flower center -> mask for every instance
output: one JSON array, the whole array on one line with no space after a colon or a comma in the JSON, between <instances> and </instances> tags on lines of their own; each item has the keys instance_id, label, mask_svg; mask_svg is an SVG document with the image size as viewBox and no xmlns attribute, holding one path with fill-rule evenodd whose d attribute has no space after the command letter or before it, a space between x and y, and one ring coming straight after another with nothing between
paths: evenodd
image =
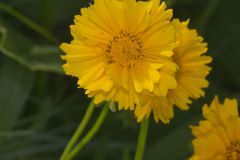
<instances>
[{"instance_id":1,"label":"flower center","mask_svg":"<svg viewBox=\"0 0 240 160\"><path fill-rule=\"evenodd\" d=\"M106 59L109 64L116 63L125 68L130 68L136 64L141 62L143 58L142 49L142 42L133 34L129 32L124 32L125 31L122 32L113 38L113 40L109 42L106 47Z\"/></svg>"},{"instance_id":2,"label":"flower center","mask_svg":"<svg viewBox=\"0 0 240 160\"><path fill-rule=\"evenodd\" d=\"M240 139L239 141L235 141L231 143L229 147L227 147L226 159L229 160L240 160Z\"/></svg>"}]
</instances>

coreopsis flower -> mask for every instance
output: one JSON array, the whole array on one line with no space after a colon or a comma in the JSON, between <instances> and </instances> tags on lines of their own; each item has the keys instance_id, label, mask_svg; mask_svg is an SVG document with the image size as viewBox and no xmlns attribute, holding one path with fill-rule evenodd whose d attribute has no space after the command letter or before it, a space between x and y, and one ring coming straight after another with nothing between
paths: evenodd
<instances>
[{"instance_id":1,"label":"coreopsis flower","mask_svg":"<svg viewBox=\"0 0 240 160\"><path fill-rule=\"evenodd\" d=\"M152 92L154 88L154 84L161 82L164 86L174 86L171 81L165 80L164 76L168 72L162 74L158 70L164 67L168 71L168 65L171 71L177 67L172 61L171 57L173 54L172 50L176 45L175 28L170 22L172 15L172 10L166 9L165 3L160 3L160 0L152 0L147 2L132 0L96 0L87 8L81 9L81 15L75 16L75 24L71 26L71 32L74 40L69 44L65 43L61 45L61 49L67 54L62 58L67 61L64 67L66 74L79 78L78 83L79 87L84 88L89 97L93 97L96 104L105 101L118 102L119 109L134 109L135 105L141 103L140 93L145 90Z\"/></svg>"},{"instance_id":2,"label":"coreopsis flower","mask_svg":"<svg viewBox=\"0 0 240 160\"><path fill-rule=\"evenodd\" d=\"M143 105L138 105L135 110L135 115L138 121L142 121L144 118L148 118L153 111L153 115L156 122L162 121L164 123L168 123L174 114L174 104L178 107L183 110L187 110L192 101L191 99L197 99L202 96L204 96L203 88L208 87L208 82L205 77L209 74L210 67L206 65L212 61L211 57L203 55L207 50L207 43L203 43L203 38L197 34L196 30L190 29L188 27L188 21L182 23L178 20L173 20L172 23L175 27L177 31L176 33L176 37L178 44L174 49L172 59L178 66L177 70L175 72L174 68L168 67L167 68L163 67L158 70L165 78L163 79L172 83L169 84L173 84L176 79L177 87L172 86L168 86L160 81L156 84L154 88L153 93L147 92L143 93L144 100ZM174 75L175 79L172 79L172 75ZM165 85L167 88L163 89Z\"/></svg>"},{"instance_id":3,"label":"coreopsis flower","mask_svg":"<svg viewBox=\"0 0 240 160\"><path fill-rule=\"evenodd\" d=\"M240 120L237 101L236 99L226 99L222 105L219 101L217 96L213 101L210 106L206 105L203 106L203 115L206 120L200 121L199 126L191 127L193 135L196 137L193 141L194 151L194 155L190 160L240 160Z\"/></svg>"}]
</instances>

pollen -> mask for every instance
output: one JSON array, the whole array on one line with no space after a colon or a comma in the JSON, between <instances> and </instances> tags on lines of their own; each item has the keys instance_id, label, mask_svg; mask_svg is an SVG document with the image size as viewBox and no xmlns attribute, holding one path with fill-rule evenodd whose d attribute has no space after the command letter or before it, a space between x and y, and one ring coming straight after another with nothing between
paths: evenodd
<instances>
[{"instance_id":1,"label":"pollen","mask_svg":"<svg viewBox=\"0 0 240 160\"><path fill-rule=\"evenodd\" d=\"M132 67L136 64L141 64L141 63L143 59L142 46L142 41L133 34L133 33L122 31L109 42L106 47L106 59L108 64L117 63L121 66L128 69Z\"/></svg>"},{"instance_id":2,"label":"pollen","mask_svg":"<svg viewBox=\"0 0 240 160\"><path fill-rule=\"evenodd\" d=\"M228 148L227 147L226 160L240 160L240 140L238 141L232 142Z\"/></svg>"}]
</instances>

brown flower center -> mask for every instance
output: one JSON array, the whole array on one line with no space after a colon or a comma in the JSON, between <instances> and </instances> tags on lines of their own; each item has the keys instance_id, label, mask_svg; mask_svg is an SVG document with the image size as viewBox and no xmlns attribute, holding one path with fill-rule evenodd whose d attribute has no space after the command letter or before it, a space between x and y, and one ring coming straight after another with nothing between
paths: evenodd
<instances>
[{"instance_id":1,"label":"brown flower center","mask_svg":"<svg viewBox=\"0 0 240 160\"><path fill-rule=\"evenodd\" d=\"M106 59L109 64L116 63L125 68L130 68L136 64L141 62L143 58L142 49L142 42L133 34L129 32L124 32L125 31L122 32L113 38L113 40L109 42L106 47Z\"/></svg>"},{"instance_id":2,"label":"brown flower center","mask_svg":"<svg viewBox=\"0 0 240 160\"><path fill-rule=\"evenodd\" d=\"M235 141L230 144L227 148L226 159L229 160L240 160L240 139L239 141Z\"/></svg>"}]
</instances>

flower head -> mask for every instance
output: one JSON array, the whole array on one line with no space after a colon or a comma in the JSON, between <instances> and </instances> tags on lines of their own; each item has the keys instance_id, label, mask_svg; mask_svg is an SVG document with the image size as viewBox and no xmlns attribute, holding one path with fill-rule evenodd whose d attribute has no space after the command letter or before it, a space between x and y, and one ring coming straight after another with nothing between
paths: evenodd
<instances>
[{"instance_id":1,"label":"flower head","mask_svg":"<svg viewBox=\"0 0 240 160\"><path fill-rule=\"evenodd\" d=\"M135 115L139 121L146 117L147 119L152 111L155 121L158 122L160 120L165 123L169 123L169 121L173 116L173 106L175 105L183 110L187 110L189 107L188 105L192 103L191 99L196 99L204 95L204 91L202 89L208 87L208 81L205 79L211 69L206 64L210 63L212 59L208 56L203 55L207 50L207 44L203 42L203 38L199 36L196 31L188 28L188 21L182 23L178 20L173 20L172 23L176 29L176 37L178 44L174 49L172 59L178 66L177 70L168 66L163 67L159 69L159 71L165 81L171 82L167 85L163 83L164 81L160 81L156 84L154 88L153 93L148 93L142 94L146 102L141 105L137 106L135 110ZM176 87L174 87L174 83L176 83Z\"/></svg>"},{"instance_id":2,"label":"flower head","mask_svg":"<svg viewBox=\"0 0 240 160\"><path fill-rule=\"evenodd\" d=\"M118 102L119 109L134 109L135 105L141 102L140 94L145 90L152 92L154 88L154 84L160 82L167 86L172 86L171 82L166 81L158 70L164 67L176 68L176 64L172 62L171 57L173 53L172 51L176 44L175 38L175 27L170 22L172 15L172 10L166 10L166 5L158 0L153 0L146 2L131 0L95 0L94 4L90 5L90 7L81 9L81 15L75 16L75 24L71 26L71 32L74 40L69 44L65 43L61 45L61 49L67 54L62 58L68 62L64 65L64 69L67 74L79 78L78 83L79 87L84 88L89 97L94 97L95 104L106 101Z\"/></svg>"},{"instance_id":3,"label":"flower head","mask_svg":"<svg viewBox=\"0 0 240 160\"><path fill-rule=\"evenodd\" d=\"M206 120L200 121L199 126L191 127L193 135L196 137L193 141L194 149L194 155L191 159L202 160L240 160L240 120L237 101L236 99L226 99L222 105L219 101L217 96L215 98L209 107L208 105L204 105L203 110L203 115Z\"/></svg>"}]
</instances>

